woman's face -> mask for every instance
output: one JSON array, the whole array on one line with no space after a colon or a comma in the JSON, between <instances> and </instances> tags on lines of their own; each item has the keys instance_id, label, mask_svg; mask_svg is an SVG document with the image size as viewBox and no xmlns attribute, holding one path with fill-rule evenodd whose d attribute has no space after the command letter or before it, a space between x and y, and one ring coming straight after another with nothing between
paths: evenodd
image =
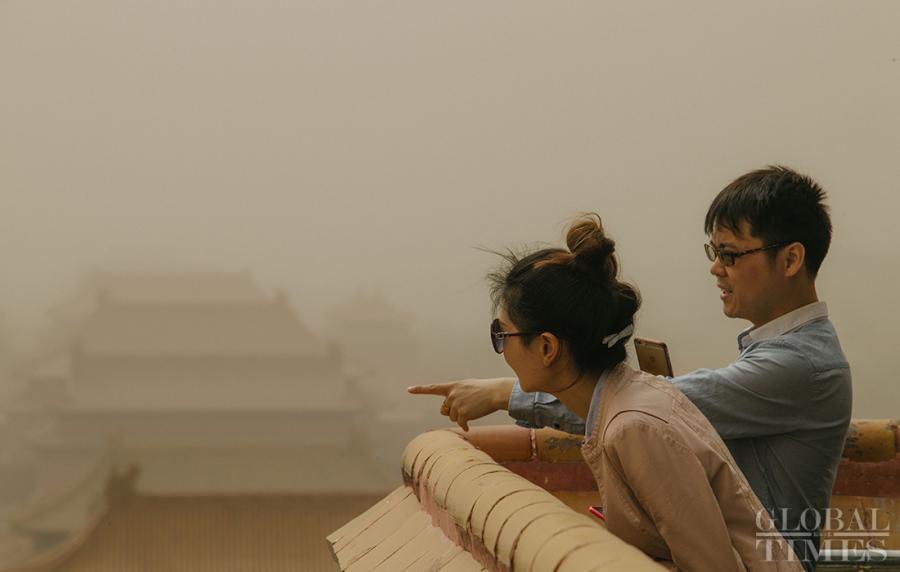
<instances>
[{"instance_id":1,"label":"woman's face","mask_svg":"<svg viewBox=\"0 0 900 572\"><path fill-rule=\"evenodd\" d=\"M546 391L547 369L544 365L540 350L541 336L510 336L505 339L503 357L516 374L523 390L527 392ZM510 319L505 307L501 305L498 316L502 330L508 332L517 332L522 331Z\"/></svg>"}]
</instances>

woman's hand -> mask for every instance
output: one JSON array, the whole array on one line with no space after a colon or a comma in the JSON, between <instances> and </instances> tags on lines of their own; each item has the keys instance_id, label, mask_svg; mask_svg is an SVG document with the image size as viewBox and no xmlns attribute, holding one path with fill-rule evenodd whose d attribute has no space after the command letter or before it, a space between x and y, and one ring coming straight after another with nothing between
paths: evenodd
<instances>
[{"instance_id":1,"label":"woman's hand","mask_svg":"<svg viewBox=\"0 0 900 572\"><path fill-rule=\"evenodd\" d=\"M412 386L406 390L412 394L437 395L445 397L440 412L459 425L464 431L468 431L468 421L480 418L496 411L507 409L510 395L515 382L515 378L492 378L488 379L467 379L439 384Z\"/></svg>"}]
</instances>

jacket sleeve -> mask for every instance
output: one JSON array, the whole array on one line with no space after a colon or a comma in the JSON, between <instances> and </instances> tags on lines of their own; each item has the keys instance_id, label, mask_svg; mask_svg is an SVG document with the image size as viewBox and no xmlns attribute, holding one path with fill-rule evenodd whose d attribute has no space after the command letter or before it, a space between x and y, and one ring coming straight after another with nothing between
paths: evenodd
<instances>
[{"instance_id":1,"label":"jacket sleeve","mask_svg":"<svg viewBox=\"0 0 900 572\"><path fill-rule=\"evenodd\" d=\"M585 421L551 394L540 392L523 392L517 378L509 398L508 409L509 415L516 420L517 424L524 427L533 428L550 427L573 434L585 435Z\"/></svg>"},{"instance_id":2,"label":"jacket sleeve","mask_svg":"<svg viewBox=\"0 0 900 572\"><path fill-rule=\"evenodd\" d=\"M742 570L720 507L701 462L669 429L664 421L637 412L623 412L609 424L604 441L609 465L631 492L643 510L651 519L670 550L674 562L679 569L687 572L716 570L722 572Z\"/></svg>"}]
</instances>

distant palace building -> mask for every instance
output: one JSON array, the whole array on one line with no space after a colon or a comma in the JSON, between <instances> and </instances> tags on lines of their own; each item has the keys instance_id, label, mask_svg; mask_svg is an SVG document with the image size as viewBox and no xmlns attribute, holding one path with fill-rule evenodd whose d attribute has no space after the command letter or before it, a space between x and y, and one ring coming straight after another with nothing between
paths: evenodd
<instances>
[{"instance_id":1,"label":"distant palace building","mask_svg":"<svg viewBox=\"0 0 900 572\"><path fill-rule=\"evenodd\" d=\"M67 351L52 360L48 368L39 370L37 382L57 380L55 413L57 429L50 446L61 455L94 449L109 449L119 463L140 465L139 489L166 492L236 492L247 490L339 492L384 488L360 478L359 467L346 466L337 478L332 470L325 471L325 460L340 462L359 439L365 413L343 373L342 359L336 348L323 342L301 323L284 295L266 296L246 274L189 274L148 275L98 274L91 279L95 295L89 312L75 329ZM86 299L64 311L67 316L78 316Z\"/></svg>"},{"instance_id":2,"label":"distant palace building","mask_svg":"<svg viewBox=\"0 0 900 572\"><path fill-rule=\"evenodd\" d=\"M13 526L41 550L52 549L103 513L106 476L134 470L134 491L149 495L310 495L382 492L390 486L374 466L365 432L375 416L366 409L345 372L344 360L335 346L326 343L303 325L283 294L271 296L260 290L247 274L197 273L146 275L142 274L93 274L77 297L52 309L61 331L55 345L58 351L37 368L32 378L32 403L42 403L52 423L40 439L39 482L30 501L21 508Z\"/></svg>"}]
</instances>

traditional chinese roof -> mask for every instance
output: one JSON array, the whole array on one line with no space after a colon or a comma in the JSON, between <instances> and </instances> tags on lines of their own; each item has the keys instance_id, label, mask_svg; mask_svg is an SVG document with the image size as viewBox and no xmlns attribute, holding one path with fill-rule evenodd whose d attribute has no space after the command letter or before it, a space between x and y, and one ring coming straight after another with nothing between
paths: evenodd
<instances>
[{"instance_id":1,"label":"traditional chinese roof","mask_svg":"<svg viewBox=\"0 0 900 572\"><path fill-rule=\"evenodd\" d=\"M203 301L207 302L264 301L267 297L254 281L251 275L245 272L193 272L130 273L116 272L101 272L93 275L93 286L111 301L120 302L162 301L181 302Z\"/></svg>"},{"instance_id":2,"label":"traditional chinese roof","mask_svg":"<svg viewBox=\"0 0 900 572\"><path fill-rule=\"evenodd\" d=\"M49 312L67 325L67 337L84 352L107 355L206 355L239 354L247 355L322 354L328 347L301 322L283 294L272 296L260 289L248 273L214 272L95 272L86 276L79 290L70 298L56 305Z\"/></svg>"},{"instance_id":3,"label":"traditional chinese roof","mask_svg":"<svg viewBox=\"0 0 900 572\"><path fill-rule=\"evenodd\" d=\"M85 275L76 291L69 297L53 305L48 312L67 330L77 326L87 318L101 301L124 303L159 302L260 302L267 299L267 295L256 284L249 273L223 272L122 272L96 271Z\"/></svg>"},{"instance_id":4,"label":"traditional chinese roof","mask_svg":"<svg viewBox=\"0 0 900 572\"><path fill-rule=\"evenodd\" d=\"M447 430L424 433L409 443L401 461L403 484L381 501L370 495L199 495L153 496L134 493L132 475L110 482L104 503L52 550L35 555L9 572L46 572L160 570L220 571L257 569L269 571L333 569L335 558L342 570L405 570L415 572L505 570L557 571L658 570L662 568L609 534L583 511L597 496L579 452L579 437L552 431L505 426L476 428L465 434ZM899 487L900 463L896 422L884 420L855 420L831 503L835 509L879 509L877 525L891 529L885 540L888 550L900 549ZM22 531L55 530L58 515L43 504L20 519ZM58 502L68 506L79 499L62 490ZM848 570L847 566L820 564L819 569ZM898 566L878 565L879 570L898 570Z\"/></svg>"},{"instance_id":5,"label":"traditional chinese roof","mask_svg":"<svg viewBox=\"0 0 900 572\"><path fill-rule=\"evenodd\" d=\"M593 517L577 512L546 490L503 466L453 431L433 431L419 436L410 443L403 455L402 465L405 484L374 507L328 537L341 570L350 572L374 570L460 571L499 570L568 572L617 568L633 572L665 570L645 555L612 535Z\"/></svg>"},{"instance_id":6,"label":"traditional chinese roof","mask_svg":"<svg viewBox=\"0 0 900 572\"><path fill-rule=\"evenodd\" d=\"M91 296L98 294L112 302L211 302L264 301L267 297L254 281L250 273L238 272L118 272L100 271L87 275L83 288L84 295Z\"/></svg>"},{"instance_id":7,"label":"traditional chinese roof","mask_svg":"<svg viewBox=\"0 0 900 572\"><path fill-rule=\"evenodd\" d=\"M193 303L173 302L103 303L85 323L75 342L84 354L98 355L155 356L181 356L252 355L256 356L322 354L327 351L326 345L301 323L295 313L286 303L264 301L260 302L213 302Z\"/></svg>"},{"instance_id":8,"label":"traditional chinese roof","mask_svg":"<svg viewBox=\"0 0 900 572\"><path fill-rule=\"evenodd\" d=\"M529 430L517 427L481 427L464 434L454 431L438 431L422 434L408 445L402 461L405 485L328 537L340 570L487 570L545 572L617 570L660 570L665 569L610 534L582 510L595 502L596 484L580 456L580 437L549 430ZM900 438L895 420L857 420L852 425L830 506L844 514L878 515L865 532L840 530L824 531L825 547L851 539L885 549L886 559L877 564L879 569L900 571ZM820 563L819 569L846 570L846 563ZM863 553L853 553L851 558L865 557Z\"/></svg>"}]
</instances>

